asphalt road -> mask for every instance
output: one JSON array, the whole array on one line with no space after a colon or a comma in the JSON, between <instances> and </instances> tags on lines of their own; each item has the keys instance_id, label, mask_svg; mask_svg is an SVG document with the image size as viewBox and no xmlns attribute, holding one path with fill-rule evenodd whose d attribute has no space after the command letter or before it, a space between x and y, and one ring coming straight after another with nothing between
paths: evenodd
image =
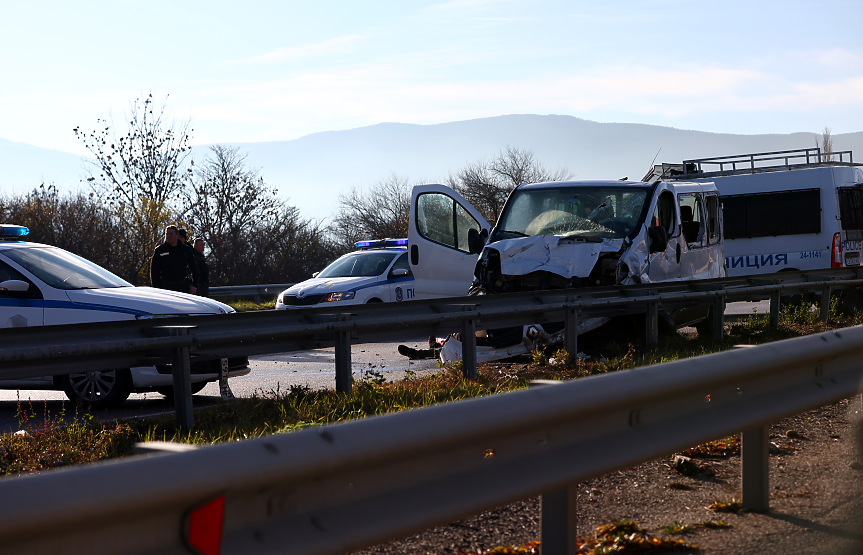
<instances>
[{"instance_id":1,"label":"asphalt road","mask_svg":"<svg viewBox=\"0 0 863 555\"><path fill-rule=\"evenodd\" d=\"M230 385L236 397L249 397L257 393L288 390L293 386L306 386L312 389L322 389L335 387L334 348L312 350L250 357L250 375L230 380ZM26 411L31 425L62 416L69 417L74 410L62 392L49 390L0 390L0 432L16 431L20 428L21 414ZM355 345L352 350L352 364L355 379L361 379L366 372L378 373L389 381L403 379L407 370L420 374L433 372L437 367L437 360L410 360L397 353L399 342ZM96 417L107 420L121 418L144 417L173 411L173 404L157 393L134 394L118 409L94 412ZM751 314L755 309L760 315L769 311L769 301L730 303L725 314ZM194 407L202 407L221 402L217 383L210 383L199 393L194 396ZM413 338L403 343L414 348L427 348L427 338Z\"/></svg>"},{"instance_id":2,"label":"asphalt road","mask_svg":"<svg viewBox=\"0 0 863 555\"><path fill-rule=\"evenodd\" d=\"M251 374L229 380L231 388L236 397L249 397L256 393L289 390L291 386L300 385L315 389L333 388L335 383L334 348L311 350L250 357ZM74 410L63 392L48 390L0 390L0 433L20 430L21 412L26 412L31 424L39 424L62 415L68 418ZM397 347L401 342L384 343L355 345L352 350L352 365L355 379L362 379L366 372L377 372L389 381L404 379L407 370L421 374L436 371L437 360L410 360L397 353ZM120 418L144 417L173 411L173 404L157 393L134 394L118 409L93 412L97 417L108 420ZM211 383L193 397L194 407L202 407L221 402L217 383ZM427 348L427 338L415 338L403 343L414 348Z\"/></svg>"}]
</instances>

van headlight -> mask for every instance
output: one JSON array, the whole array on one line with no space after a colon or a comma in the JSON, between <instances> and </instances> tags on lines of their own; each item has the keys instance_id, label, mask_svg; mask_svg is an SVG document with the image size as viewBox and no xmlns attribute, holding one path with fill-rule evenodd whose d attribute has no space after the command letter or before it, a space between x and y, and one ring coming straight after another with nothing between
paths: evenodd
<instances>
[{"instance_id":1,"label":"van headlight","mask_svg":"<svg viewBox=\"0 0 863 555\"><path fill-rule=\"evenodd\" d=\"M284 292L283 292L279 294L277 298L277 304L284 304Z\"/></svg>"},{"instance_id":2,"label":"van headlight","mask_svg":"<svg viewBox=\"0 0 863 555\"><path fill-rule=\"evenodd\" d=\"M348 300L354 299L355 295L355 292L352 291L348 292L335 292L327 294L322 300L321 302L343 301Z\"/></svg>"}]
</instances>

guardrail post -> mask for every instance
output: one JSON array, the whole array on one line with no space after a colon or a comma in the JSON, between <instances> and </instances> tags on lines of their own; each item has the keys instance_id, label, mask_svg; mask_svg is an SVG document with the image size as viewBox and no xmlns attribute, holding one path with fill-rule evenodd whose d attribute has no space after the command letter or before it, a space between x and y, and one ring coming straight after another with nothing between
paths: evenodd
<instances>
[{"instance_id":1,"label":"guardrail post","mask_svg":"<svg viewBox=\"0 0 863 555\"><path fill-rule=\"evenodd\" d=\"M747 430L742 433L741 459L742 475L742 508L753 511L768 511L769 504L769 426L762 426L754 429Z\"/></svg>"},{"instance_id":2,"label":"guardrail post","mask_svg":"<svg viewBox=\"0 0 863 555\"><path fill-rule=\"evenodd\" d=\"M540 507L541 517L541 533L540 554L545 555L574 555L577 551L577 482L562 488L542 495ZM559 381L543 380L534 380L529 383L529 388L542 387L564 383Z\"/></svg>"},{"instance_id":3,"label":"guardrail post","mask_svg":"<svg viewBox=\"0 0 863 555\"><path fill-rule=\"evenodd\" d=\"M540 554L545 555L574 555L577 551L577 484L573 484L567 487L541 496L541 535Z\"/></svg>"},{"instance_id":4,"label":"guardrail post","mask_svg":"<svg viewBox=\"0 0 863 555\"><path fill-rule=\"evenodd\" d=\"M352 390L352 375L350 330L337 332L335 344L335 359L336 391L339 393L350 393ZM343 322L351 320L351 314L340 314L338 320Z\"/></svg>"},{"instance_id":5,"label":"guardrail post","mask_svg":"<svg viewBox=\"0 0 863 555\"><path fill-rule=\"evenodd\" d=\"M176 427L183 431L190 431L193 427L193 412L191 386L191 375L190 354L188 346L172 347L172 364L173 386L175 406L175 417ZM166 326L170 335L177 336L188 336L190 328L195 326Z\"/></svg>"},{"instance_id":6,"label":"guardrail post","mask_svg":"<svg viewBox=\"0 0 863 555\"><path fill-rule=\"evenodd\" d=\"M462 365L463 375L465 379L477 379L476 342L476 320L472 317L468 317L462 321L462 331L461 335L462 343ZM465 307L465 310L473 310L473 307Z\"/></svg>"},{"instance_id":7,"label":"guardrail post","mask_svg":"<svg viewBox=\"0 0 863 555\"><path fill-rule=\"evenodd\" d=\"M829 317L829 313L830 303L832 291L832 287L826 285L822 290L821 296L820 307L820 321L824 323L828 321Z\"/></svg>"},{"instance_id":8,"label":"guardrail post","mask_svg":"<svg viewBox=\"0 0 863 555\"><path fill-rule=\"evenodd\" d=\"M713 333L712 338L713 342L720 342L723 340L724 330L724 321L725 299L723 296L717 296L714 302L712 313L713 323L712 321Z\"/></svg>"},{"instance_id":9,"label":"guardrail post","mask_svg":"<svg viewBox=\"0 0 863 555\"><path fill-rule=\"evenodd\" d=\"M567 306L565 310L565 348L571 361L575 360L578 352L578 340L577 336L578 316L577 308L573 306Z\"/></svg>"},{"instance_id":10,"label":"guardrail post","mask_svg":"<svg viewBox=\"0 0 863 555\"><path fill-rule=\"evenodd\" d=\"M778 290L771 293L770 302L770 310L769 327L773 329L777 329L779 325L780 303L780 297L781 291Z\"/></svg>"},{"instance_id":11,"label":"guardrail post","mask_svg":"<svg viewBox=\"0 0 863 555\"><path fill-rule=\"evenodd\" d=\"M646 344L647 348L652 349L658 347L658 303L654 301L655 302L648 302L646 312Z\"/></svg>"}]
</instances>

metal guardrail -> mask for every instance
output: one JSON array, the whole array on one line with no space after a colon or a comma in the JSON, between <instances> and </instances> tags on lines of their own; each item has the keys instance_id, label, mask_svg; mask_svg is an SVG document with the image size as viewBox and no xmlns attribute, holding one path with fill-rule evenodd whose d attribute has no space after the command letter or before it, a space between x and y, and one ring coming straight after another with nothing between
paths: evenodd
<instances>
[{"instance_id":1,"label":"metal guardrail","mask_svg":"<svg viewBox=\"0 0 863 555\"><path fill-rule=\"evenodd\" d=\"M295 285L295 283L289 283L287 284L272 284L256 285L211 287L209 290L209 296L213 298L253 296L256 298L256 302L260 302L260 297L265 296L274 297L283 291Z\"/></svg>"},{"instance_id":2,"label":"metal guardrail","mask_svg":"<svg viewBox=\"0 0 863 555\"><path fill-rule=\"evenodd\" d=\"M141 553L186 554L192 510L211 500L210 553L232 554L277 553L313 555L340 554L399 537L540 493L548 497L588 479L743 430L743 505L767 508L767 423L859 393L863 382L863 326L846 329L542 387L180 453L127 459L0 481L0 540L4 553L51 554ZM542 537L544 554L554 553L552 546L567 548L565 539ZM572 521L570 513L556 518Z\"/></svg>"},{"instance_id":3,"label":"metal guardrail","mask_svg":"<svg viewBox=\"0 0 863 555\"><path fill-rule=\"evenodd\" d=\"M188 348L192 357L221 358L282 352L337 345L337 368L340 349L348 352L347 367L342 359L341 370L350 374L349 344L402 339L408 333L428 336L463 331L463 323L470 321L479 330L536 323L563 322L569 319L642 313L653 315L653 325L648 325L648 334L656 335L656 309L661 306L669 309L742 300L777 299L771 303L771 315L778 319L778 292L825 291L863 285L863 270L846 269L781 273L761 276L617 286L410 301L378 304L262 311L220 315L160 318L27 328L0 329L0 380L166 363L171 362L171 349ZM188 335L171 335L167 327L188 329Z\"/></svg>"}]
</instances>

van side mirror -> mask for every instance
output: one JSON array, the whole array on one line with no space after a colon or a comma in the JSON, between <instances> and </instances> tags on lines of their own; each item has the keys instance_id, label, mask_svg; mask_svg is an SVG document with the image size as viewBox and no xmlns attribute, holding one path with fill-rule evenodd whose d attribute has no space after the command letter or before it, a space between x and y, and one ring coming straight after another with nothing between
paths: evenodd
<instances>
[{"instance_id":1,"label":"van side mirror","mask_svg":"<svg viewBox=\"0 0 863 555\"><path fill-rule=\"evenodd\" d=\"M668 242L667 232L664 227L648 227L649 251L650 254L663 251L667 248Z\"/></svg>"},{"instance_id":2,"label":"van side mirror","mask_svg":"<svg viewBox=\"0 0 863 555\"><path fill-rule=\"evenodd\" d=\"M470 254L479 254L482 250L488 237L488 230L477 231L477 230L471 227L468 231L468 248Z\"/></svg>"}]
</instances>

